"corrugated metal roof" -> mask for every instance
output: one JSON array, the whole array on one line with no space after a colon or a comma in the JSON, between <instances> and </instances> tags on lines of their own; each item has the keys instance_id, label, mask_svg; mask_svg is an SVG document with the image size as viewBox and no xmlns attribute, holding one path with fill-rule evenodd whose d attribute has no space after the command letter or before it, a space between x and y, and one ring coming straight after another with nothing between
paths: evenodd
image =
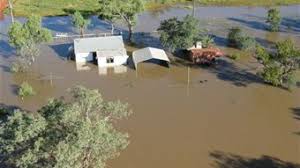
<instances>
[{"instance_id":1,"label":"corrugated metal roof","mask_svg":"<svg viewBox=\"0 0 300 168\"><path fill-rule=\"evenodd\" d=\"M118 50L122 50L125 48L122 36L107 36L105 37L99 37L87 38L83 38L75 39L74 42L74 52L77 53L85 53L101 51L107 51L111 50L114 51Z\"/></svg>"},{"instance_id":2,"label":"corrugated metal roof","mask_svg":"<svg viewBox=\"0 0 300 168\"><path fill-rule=\"evenodd\" d=\"M138 63L152 59L156 59L165 61L170 62L170 61L167 55L164 50L155 48L148 47L146 48L134 51L133 54L133 61L136 69Z\"/></svg>"}]
</instances>

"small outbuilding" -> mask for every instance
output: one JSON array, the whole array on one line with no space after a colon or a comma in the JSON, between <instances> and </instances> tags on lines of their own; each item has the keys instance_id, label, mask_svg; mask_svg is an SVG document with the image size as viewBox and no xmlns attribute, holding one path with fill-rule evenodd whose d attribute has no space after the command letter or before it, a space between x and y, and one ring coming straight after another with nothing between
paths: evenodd
<instances>
[{"instance_id":1,"label":"small outbuilding","mask_svg":"<svg viewBox=\"0 0 300 168\"><path fill-rule=\"evenodd\" d=\"M134 51L132 57L135 68L136 70L137 68L138 63L153 59L161 60L166 62L169 63L170 61L167 55L164 50L150 47L149 47Z\"/></svg>"},{"instance_id":2,"label":"small outbuilding","mask_svg":"<svg viewBox=\"0 0 300 168\"><path fill-rule=\"evenodd\" d=\"M92 61L98 64L99 68L110 67L112 67L127 64L128 55L127 54L123 40L122 36L105 36L103 37L82 38L76 39L74 41L74 50L76 63L82 63Z\"/></svg>"}]
</instances>

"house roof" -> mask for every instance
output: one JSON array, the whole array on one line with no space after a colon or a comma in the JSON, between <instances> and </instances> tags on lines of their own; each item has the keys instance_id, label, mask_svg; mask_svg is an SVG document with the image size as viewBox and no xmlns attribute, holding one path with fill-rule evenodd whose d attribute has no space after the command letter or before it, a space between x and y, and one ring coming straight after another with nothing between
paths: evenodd
<instances>
[{"instance_id":1,"label":"house roof","mask_svg":"<svg viewBox=\"0 0 300 168\"><path fill-rule=\"evenodd\" d=\"M148 47L146 48L142 48L144 49L137 50L133 52L133 61L136 69L138 63L152 59L156 59L165 61L170 62L170 61L167 55L164 50L155 48Z\"/></svg>"},{"instance_id":2,"label":"house roof","mask_svg":"<svg viewBox=\"0 0 300 168\"><path fill-rule=\"evenodd\" d=\"M83 38L79 38L74 40L74 52L77 53L87 53L101 51L106 51L106 52L111 50L114 51L119 50L124 50L125 48L122 36L107 36L105 37L101 37Z\"/></svg>"}]
</instances>

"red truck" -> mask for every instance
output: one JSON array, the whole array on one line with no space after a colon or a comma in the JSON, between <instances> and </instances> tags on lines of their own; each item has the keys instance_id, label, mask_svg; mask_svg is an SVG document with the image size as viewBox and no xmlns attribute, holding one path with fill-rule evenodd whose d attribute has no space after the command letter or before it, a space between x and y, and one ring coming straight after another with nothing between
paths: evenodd
<instances>
[{"instance_id":1,"label":"red truck","mask_svg":"<svg viewBox=\"0 0 300 168\"><path fill-rule=\"evenodd\" d=\"M218 57L220 57L224 56L224 54L220 49L211 47L209 48L197 48L189 49L188 52L188 56L191 61L196 64L211 64L215 62Z\"/></svg>"},{"instance_id":2,"label":"red truck","mask_svg":"<svg viewBox=\"0 0 300 168\"><path fill-rule=\"evenodd\" d=\"M7 9L8 3L8 1L6 0L0 0L0 20L4 18L4 16L3 12L6 7Z\"/></svg>"}]
</instances>

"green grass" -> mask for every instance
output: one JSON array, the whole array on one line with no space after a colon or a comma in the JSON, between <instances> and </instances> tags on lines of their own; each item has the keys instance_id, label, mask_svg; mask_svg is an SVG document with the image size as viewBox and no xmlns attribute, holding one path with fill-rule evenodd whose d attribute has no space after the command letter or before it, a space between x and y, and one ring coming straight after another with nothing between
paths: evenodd
<instances>
[{"instance_id":1,"label":"green grass","mask_svg":"<svg viewBox=\"0 0 300 168\"><path fill-rule=\"evenodd\" d=\"M27 16L33 13L38 14L42 16L50 16L65 15L69 14L68 10L69 11L79 10L88 13L94 13L95 10L97 10L98 0L20 0L15 2L15 11L14 11L17 16ZM230 6L267 6L278 5L299 4L300 0L196 0L204 5ZM147 10L153 10L164 7L172 5L179 2L191 2L191 0L148 0L146 7Z\"/></svg>"},{"instance_id":2,"label":"green grass","mask_svg":"<svg viewBox=\"0 0 300 168\"><path fill-rule=\"evenodd\" d=\"M96 10L97 10L98 1L96 0L20 0L15 2L17 3L14 5L14 9L15 15L20 16L27 16L33 13L38 14L42 16L51 16L64 15L68 14L68 11L77 10L87 12L92 12Z\"/></svg>"}]
</instances>

